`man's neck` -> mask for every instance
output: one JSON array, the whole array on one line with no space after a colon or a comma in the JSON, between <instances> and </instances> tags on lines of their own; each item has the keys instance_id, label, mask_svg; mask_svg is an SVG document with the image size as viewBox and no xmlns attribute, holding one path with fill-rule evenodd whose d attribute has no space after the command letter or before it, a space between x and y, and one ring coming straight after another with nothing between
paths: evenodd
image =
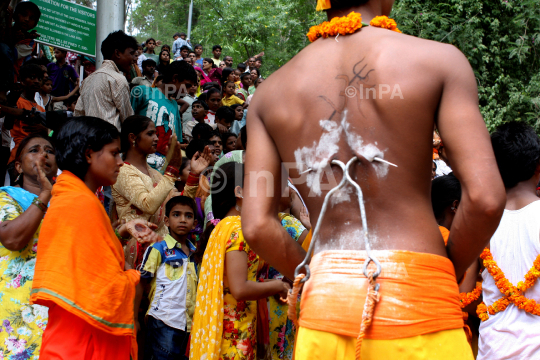
<instances>
[{"instance_id":1,"label":"man's neck","mask_svg":"<svg viewBox=\"0 0 540 360\"><path fill-rule=\"evenodd\" d=\"M152 80L153 78L153 73L151 74L144 74L142 75L147 77L147 78Z\"/></svg>"},{"instance_id":2,"label":"man's neck","mask_svg":"<svg viewBox=\"0 0 540 360\"><path fill-rule=\"evenodd\" d=\"M349 8L333 10L332 8L327 11L328 21L335 17L340 17L347 16L349 13L354 12L360 13L362 16L362 22L369 23L374 17L382 14L382 7L379 1L369 1L368 3L358 6Z\"/></svg>"},{"instance_id":3,"label":"man's neck","mask_svg":"<svg viewBox=\"0 0 540 360\"><path fill-rule=\"evenodd\" d=\"M507 201L505 209L510 210L518 210L526 206L535 201L540 200L536 194L536 186L538 182L538 178L534 175L533 178L519 183L514 187L510 189L506 189Z\"/></svg>"},{"instance_id":4,"label":"man's neck","mask_svg":"<svg viewBox=\"0 0 540 360\"><path fill-rule=\"evenodd\" d=\"M63 59L57 59L56 64L61 67L65 65L66 61L64 57Z\"/></svg>"}]
</instances>

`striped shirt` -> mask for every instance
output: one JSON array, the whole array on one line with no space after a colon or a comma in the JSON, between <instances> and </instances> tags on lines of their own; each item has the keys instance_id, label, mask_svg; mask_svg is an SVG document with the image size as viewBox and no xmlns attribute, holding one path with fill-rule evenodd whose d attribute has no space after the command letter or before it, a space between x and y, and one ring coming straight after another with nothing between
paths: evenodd
<instances>
[{"instance_id":1,"label":"striped shirt","mask_svg":"<svg viewBox=\"0 0 540 360\"><path fill-rule=\"evenodd\" d=\"M123 73L119 70L114 62L110 60L104 60L100 68L83 80L81 87L79 98L76 105L74 115L77 116L92 116L100 118L116 126L120 132L122 123L128 117L134 114L130 101L130 92L128 83Z\"/></svg>"}]
</instances>

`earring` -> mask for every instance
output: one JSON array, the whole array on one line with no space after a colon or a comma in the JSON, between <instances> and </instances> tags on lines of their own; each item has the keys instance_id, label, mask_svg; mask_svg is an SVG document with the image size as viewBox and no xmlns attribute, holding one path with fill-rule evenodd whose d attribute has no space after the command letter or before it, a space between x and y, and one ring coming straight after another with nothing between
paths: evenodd
<instances>
[{"instance_id":1,"label":"earring","mask_svg":"<svg viewBox=\"0 0 540 360\"><path fill-rule=\"evenodd\" d=\"M136 146L136 141L134 139L133 144L133 146Z\"/></svg>"},{"instance_id":2,"label":"earring","mask_svg":"<svg viewBox=\"0 0 540 360\"><path fill-rule=\"evenodd\" d=\"M21 175L24 173L19 173L19 174L16 179L15 182L16 183L18 183L21 177Z\"/></svg>"},{"instance_id":3,"label":"earring","mask_svg":"<svg viewBox=\"0 0 540 360\"><path fill-rule=\"evenodd\" d=\"M452 210L454 211L458 209L455 207L451 207L451 211Z\"/></svg>"},{"instance_id":4,"label":"earring","mask_svg":"<svg viewBox=\"0 0 540 360\"><path fill-rule=\"evenodd\" d=\"M237 205L235 205L235 209L239 212L241 212L241 207Z\"/></svg>"}]
</instances>

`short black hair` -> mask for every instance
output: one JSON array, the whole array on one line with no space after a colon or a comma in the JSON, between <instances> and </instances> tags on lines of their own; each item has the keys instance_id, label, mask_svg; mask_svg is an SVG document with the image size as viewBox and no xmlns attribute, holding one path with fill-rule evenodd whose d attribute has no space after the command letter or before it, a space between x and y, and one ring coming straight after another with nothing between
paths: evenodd
<instances>
[{"instance_id":1,"label":"short black hair","mask_svg":"<svg viewBox=\"0 0 540 360\"><path fill-rule=\"evenodd\" d=\"M40 58L32 58L23 63L25 64L23 65L34 64L41 66L46 66L51 62L44 56Z\"/></svg>"},{"instance_id":2,"label":"short black hair","mask_svg":"<svg viewBox=\"0 0 540 360\"><path fill-rule=\"evenodd\" d=\"M104 59L109 60L111 59L113 55L115 50L119 50L120 52L124 52L127 48L138 49L138 44L135 38L126 34L123 30L119 30L109 34L106 38L101 45L101 52Z\"/></svg>"},{"instance_id":3,"label":"short black hair","mask_svg":"<svg viewBox=\"0 0 540 360\"><path fill-rule=\"evenodd\" d=\"M152 66L156 67L157 66L156 62L152 59L147 59L142 61L142 67L143 69L148 66Z\"/></svg>"},{"instance_id":4,"label":"short black hair","mask_svg":"<svg viewBox=\"0 0 540 360\"><path fill-rule=\"evenodd\" d=\"M116 127L108 122L97 117L85 116L80 117L76 117L64 124L59 131L55 132L54 139L56 147L56 158L58 166L62 171L69 171L78 177L83 180L88 170L89 165L86 159L86 150L90 149L96 152L102 150L104 146L121 137Z\"/></svg>"},{"instance_id":5,"label":"short black hair","mask_svg":"<svg viewBox=\"0 0 540 360\"><path fill-rule=\"evenodd\" d=\"M202 106L204 110L208 111L209 109L209 108L205 101L201 100L195 100L191 105L193 108L193 105L198 104Z\"/></svg>"},{"instance_id":6,"label":"short black hair","mask_svg":"<svg viewBox=\"0 0 540 360\"><path fill-rule=\"evenodd\" d=\"M196 54L194 50L190 50L188 53L188 56L193 53L193 54L197 55Z\"/></svg>"},{"instance_id":7,"label":"short black hair","mask_svg":"<svg viewBox=\"0 0 540 360\"><path fill-rule=\"evenodd\" d=\"M212 51L216 51L214 50L218 49L222 50L222 47L219 45L215 45L212 47Z\"/></svg>"},{"instance_id":8,"label":"short black hair","mask_svg":"<svg viewBox=\"0 0 540 360\"><path fill-rule=\"evenodd\" d=\"M179 38L181 35L181 34L177 32L177 34L176 32L173 36L173 39L178 36Z\"/></svg>"},{"instance_id":9,"label":"short black hair","mask_svg":"<svg viewBox=\"0 0 540 360\"><path fill-rule=\"evenodd\" d=\"M173 79L174 75L176 75L179 82L187 80L197 84L197 75L195 70L192 65L191 65L185 61L174 61L163 69L163 81L166 83L170 83Z\"/></svg>"},{"instance_id":10,"label":"short black hair","mask_svg":"<svg viewBox=\"0 0 540 360\"><path fill-rule=\"evenodd\" d=\"M125 155L130 148L131 144L129 140L129 134L133 134L138 137L140 133L148 128L149 124L153 122L151 118L141 115L133 115L126 118L122 124L121 133L121 150Z\"/></svg>"},{"instance_id":11,"label":"short black hair","mask_svg":"<svg viewBox=\"0 0 540 360\"><path fill-rule=\"evenodd\" d=\"M242 80L246 77L248 76L251 77L251 74L246 72L245 72L241 74L240 79Z\"/></svg>"},{"instance_id":12,"label":"short black hair","mask_svg":"<svg viewBox=\"0 0 540 360\"><path fill-rule=\"evenodd\" d=\"M36 21L39 21L41 14L41 12L38 6L32 2L28 1L24 1L17 4L13 13L13 19L16 21L18 15L23 13L28 12L34 15Z\"/></svg>"},{"instance_id":13,"label":"short black hair","mask_svg":"<svg viewBox=\"0 0 540 360\"><path fill-rule=\"evenodd\" d=\"M194 138L189 144L185 150L186 156L190 159L194 158L193 157L197 152L202 153L207 145L212 145L209 141L208 139L196 139Z\"/></svg>"},{"instance_id":14,"label":"short black hair","mask_svg":"<svg viewBox=\"0 0 540 360\"><path fill-rule=\"evenodd\" d=\"M534 174L539 163L540 155L540 139L531 126L521 122L514 121L499 126L495 132L491 135L492 144L496 159L502 179L506 188L509 189L514 187L520 182L531 179Z\"/></svg>"},{"instance_id":15,"label":"short black hair","mask_svg":"<svg viewBox=\"0 0 540 360\"><path fill-rule=\"evenodd\" d=\"M75 94L66 99L63 103L65 106L69 106L73 104L74 103L76 103L79 97L79 95Z\"/></svg>"},{"instance_id":16,"label":"short black hair","mask_svg":"<svg viewBox=\"0 0 540 360\"><path fill-rule=\"evenodd\" d=\"M446 208L454 203L455 200L460 201L462 192L460 183L453 173L452 173L438 177L432 181L431 194L431 200L434 213L436 219L439 220L442 216Z\"/></svg>"},{"instance_id":17,"label":"short black hair","mask_svg":"<svg viewBox=\"0 0 540 360\"><path fill-rule=\"evenodd\" d=\"M257 61L261 63L262 65L263 62L261 58L259 57L255 59L255 62L257 62Z\"/></svg>"},{"instance_id":18,"label":"short black hair","mask_svg":"<svg viewBox=\"0 0 540 360\"><path fill-rule=\"evenodd\" d=\"M244 63L240 63L237 65L237 69L239 69L241 71L245 71L247 67Z\"/></svg>"},{"instance_id":19,"label":"short black hair","mask_svg":"<svg viewBox=\"0 0 540 360\"><path fill-rule=\"evenodd\" d=\"M201 138L199 139L207 140L209 139L213 130L213 129L209 124L203 123L197 123L192 130L192 136L195 140Z\"/></svg>"},{"instance_id":20,"label":"short black hair","mask_svg":"<svg viewBox=\"0 0 540 360\"><path fill-rule=\"evenodd\" d=\"M232 123L235 119L235 113L233 109L232 109L228 106L222 106L216 111L215 118L220 120L222 119L227 123Z\"/></svg>"},{"instance_id":21,"label":"short black hair","mask_svg":"<svg viewBox=\"0 0 540 360\"><path fill-rule=\"evenodd\" d=\"M189 197L185 196L177 196L170 198L167 202L165 208L165 216L169 217L170 213L175 206L178 205L182 205L189 206L193 211L194 216L197 212L197 207L193 199Z\"/></svg>"},{"instance_id":22,"label":"short black hair","mask_svg":"<svg viewBox=\"0 0 540 360\"><path fill-rule=\"evenodd\" d=\"M182 45L184 46L181 46L180 51L184 50L188 50L188 51L192 50L186 45Z\"/></svg>"},{"instance_id":23,"label":"short black hair","mask_svg":"<svg viewBox=\"0 0 540 360\"><path fill-rule=\"evenodd\" d=\"M145 41L145 45L149 44L148 43L148 42L153 41L157 44L157 41L153 38L149 38Z\"/></svg>"},{"instance_id":24,"label":"short black hair","mask_svg":"<svg viewBox=\"0 0 540 360\"><path fill-rule=\"evenodd\" d=\"M204 47L200 44L196 44L193 48L195 49L199 47L203 48Z\"/></svg>"},{"instance_id":25,"label":"short black hair","mask_svg":"<svg viewBox=\"0 0 540 360\"><path fill-rule=\"evenodd\" d=\"M19 73L19 79L23 80L23 79L35 77L35 78L42 79L44 74L44 72L40 65L34 64L25 64L20 68Z\"/></svg>"},{"instance_id":26,"label":"short black hair","mask_svg":"<svg viewBox=\"0 0 540 360\"><path fill-rule=\"evenodd\" d=\"M332 0L330 1L331 5L331 9L335 10L336 9L345 9L365 4L369 2L369 0Z\"/></svg>"},{"instance_id":27,"label":"short black hair","mask_svg":"<svg viewBox=\"0 0 540 360\"><path fill-rule=\"evenodd\" d=\"M171 49L171 46L167 44L163 44L161 48L162 51L166 49L169 49L169 53Z\"/></svg>"},{"instance_id":28,"label":"short black hair","mask_svg":"<svg viewBox=\"0 0 540 360\"><path fill-rule=\"evenodd\" d=\"M235 134L231 132L228 132L221 134L221 139L224 147L226 143L229 137L233 137L237 138L238 136Z\"/></svg>"},{"instance_id":29,"label":"short black hair","mask_svg":"<svg viewBox=\"0 0 540 360\"><path fill-rule=\"evenodd\" d=\"M222 91L215 87L211 87L206 93L207 99L209 99L212 94L218 93L221 97L222 95Z\"/></svg>"}]
</instances>

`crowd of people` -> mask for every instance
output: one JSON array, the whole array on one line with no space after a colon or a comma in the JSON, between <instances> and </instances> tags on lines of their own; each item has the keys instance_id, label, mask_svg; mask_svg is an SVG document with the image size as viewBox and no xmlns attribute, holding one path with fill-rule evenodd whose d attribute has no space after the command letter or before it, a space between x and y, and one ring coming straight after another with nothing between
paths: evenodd
<instances>
[{"instance_id":1,"label":"crowd of people","mask_svg":"<svg viewBox=\"0 0 540 360\"><path fill-rule=\"evenodd\" d=\"M540 343L535 338L540 306L536 278L540 277L537 185L540 180L540 140L532 127L516 121L500 126L491 136L491 146L482 154L500 170L492 178L492 194L506 188L506 209L500 200L489 214L498 221L481 256L457 267L451 248L462 230L463 212L471 208L470 181L457 159L453 140L430 123L425 134L433 132L431 191L428 218L436 220L436 249L443 248L444 256L428 249L415 259L413 250L383 258L380 306L374 275L356 276L347 266L371 259L350 250L344 259L338 258L344 249L314 252L311 279L301 295L299 291L302 276L291 271L311 247L323 205L285 174L282 190L263 199L252 194L260 183L249 171L269 169L283 178L280 168L260 160L266 157L275 160L278 152L295 142L296 134L310 135L297 129L289 134L278 133L287 143L272 140L272 121L261 126L261 103L276 108L272 87L256 90L265 79L260 74L263 52L234 66L232 56L222 57L222 46L212 46L212 57L203 57L204 46L191 44L185 33L175 33L172 47L150 38L141 44L121 30L109 34L99 47L105 61L95 69L90 58L75 55L61 48L36 48L34 28L40 19L40 9L32 2L22 2L13 10L13 24L2 37L0 61L8 69L0 74L0 107L2 128L0 210L0 359L192 359L255 360L306 359L358 359L360 352L370 358L381 352L400 357L401 351L431 354L431 358L488 359L531 359L540 354ZM314 144L311 168L296 170L299 175L323 169L337 152L327 157L344 130L349 145L355 141L345 112L339 126L331 120L321 120L321 148ZM350 288L372 298L373 330L366 331L360 304L332 291L350 280ZM402 289L403 278L422 273L435 279ZM378 185L371 181L366 189L368 216L375 207L370 194ZM385 270L397 255L402 257L399 270ZM330 206L350 202L351 188ZM339 225L322 237L339 238ZM386 161L384 151L367 162ZM302 307L301 322L297 322L297 301ZM245 121L250 110L250 141ZM85 62L83 75L77 67Z\"/></svg>"}]
</instances>

